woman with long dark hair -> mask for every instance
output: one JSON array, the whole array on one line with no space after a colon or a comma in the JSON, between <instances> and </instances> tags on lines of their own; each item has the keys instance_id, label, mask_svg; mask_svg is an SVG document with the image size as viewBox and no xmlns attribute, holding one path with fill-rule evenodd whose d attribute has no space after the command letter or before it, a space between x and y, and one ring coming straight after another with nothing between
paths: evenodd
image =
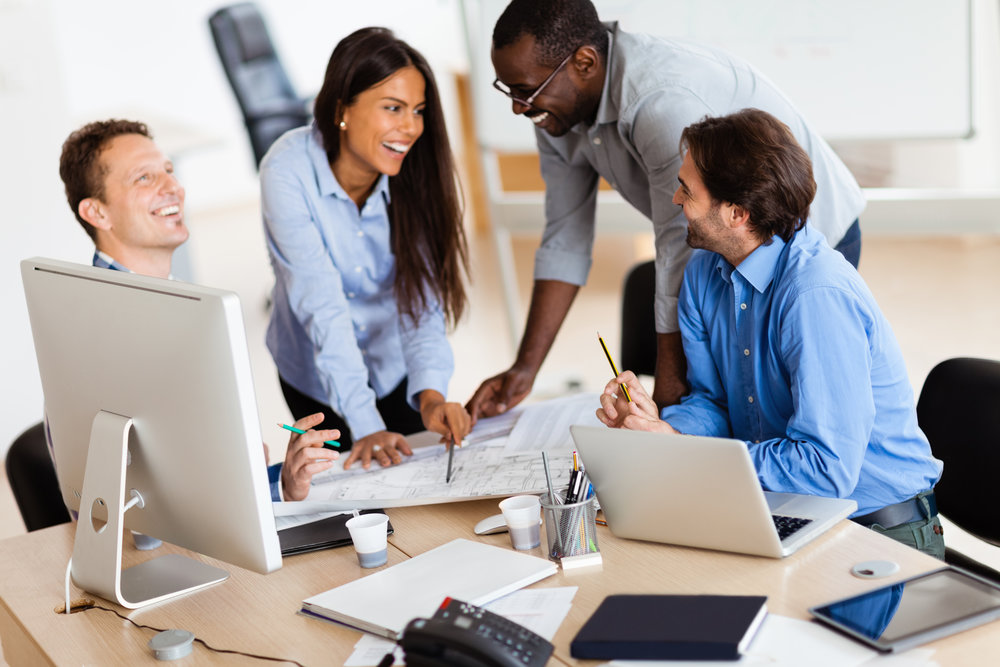
<instances>
[{"instance_id":1,"label":"woman with long dark hair","mask_svg":"<svg viewBox=\"0 0 1000 667\"><path fill-rule=\"evenodd\" d=\"M442 434L446 441L459 442L469 431L471 420L461 404L444 399L454 365L445 327L458 321L466 304L467 253L456 174L434 76L422 55L385 28L363 28L344 38L335 48L314 106L315 124L290 131L277 140L261 163L262 211L268 247L276 281L267 344L276 363L284 397L296 420L322 411L326 419L315 418L317 428L340 428L342 450L354 445L344 467L359 459L367 469L372 458L385 467L412 452L402 435L426 428ZM297 468L283 473L309 476L334 464L323 460L323 450L307 449Z\"/></svg>"}]
</instances>

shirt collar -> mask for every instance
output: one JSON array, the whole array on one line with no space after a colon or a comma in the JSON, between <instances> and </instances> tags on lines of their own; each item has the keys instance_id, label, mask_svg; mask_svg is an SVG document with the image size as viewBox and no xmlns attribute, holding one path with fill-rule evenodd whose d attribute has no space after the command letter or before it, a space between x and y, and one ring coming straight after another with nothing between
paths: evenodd
<instances>
[{"instance_id":1,"label":"shirt collar","mask_svg":"<svg viewBox=\"0 0 1000 667\"><path fill-rule=\"evenodd\" d=\"M760 245L735 268L721 255L717 255L715 269L723 279L730 282L732 272L736 271L759 292L762 293L766 290L776 274L779 260L786 243L778 236L774 236L771 240Z\"/></svg>"},{"instance_id":2,"label":"shirt collar","mask_svg":"<svg viewBox=\"0 0 1000 667\"><path fill-rule=\"evenodd\" d=\"M350 200L349 196L333 174L326 152L323 145L322 136L314 121L310 134L308 145L308 152L316 177L317 183L321 196L332 196L344 200ZM381 174L369 199L377 194L381 194L386 202L390 201L387 175Z\"/></svg>"},{"instance_id":3,"label":"shirt collar","mask_svg":"<svg viewBox=\"0 0 1000 667\"><path fill-rule=\"evenodd\" d=\"M767 288L775 276L779 260L786 243L780 236L774 236L769 240L759 246L734 269L743 276L758 292L763 293Z\"/></svg>"},{"instance_id":4,"label":"shirt collar","mask_svg":"<svg viewBox=\"0 0 1000 667\"><path fill-rule=\"evenodd\" d=\"M614 61L614 50L615 40L618 33L618 21L602 23L609 33L608 51L605 64L605 77L600 100L594 123L589 125L584 122L578 123L569 131L584 135L595 133L600 125L617 123L619 116L618 98L611 93L613 77L620 84L621 76L612 76Z\"/></svg>"},{"instance_id":5,"label":"shirt collar","mask_svg":"<svg viewBox=\"0 0 1000 667\"><path fill-rule=\"evenodd\" d=\"M99 268L103 268L121 271L129 273L133 272L116 261L116 260L106 253L95 248L95 252L92 261L92 265Z\"/></svg>"},{"instance_id":6,"label":"shirt collar","mask_svg":"<svg viewBox=\"0 0 1000 667\"><path fill-rule=\"evenodd\" d=\"M617 96L612 94L612 80L621 81L621 76L612 76L616 64L615 55L615 44L619 29L618 22L603 23L609 33L607 55L605 65L606 69L601 98L597 112L594 127L608 123L617 123L620 113Z\"/></svg>"}]
</instances>

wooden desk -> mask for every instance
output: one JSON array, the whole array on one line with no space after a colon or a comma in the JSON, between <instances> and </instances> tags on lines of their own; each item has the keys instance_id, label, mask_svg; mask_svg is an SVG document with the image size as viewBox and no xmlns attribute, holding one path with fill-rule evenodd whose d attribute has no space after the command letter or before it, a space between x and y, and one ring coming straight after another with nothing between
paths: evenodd
<instances>
[{"instance_id":1,"label":"wooden desk","mask_svg":"<svg viewBox=\"0 0 1000 667\"><path fill-rule=\"evenodd\" d=\"M617 539L604 527L597 528L604 566L550 577L534 586L579 586L571 611L555 638L554 663L595 664L568 656L571 638L607 594L621 592L765 594L771 611L804 620L808 606L888 583L859 580L848 573L854 563L875 558L892 559L902 566L896 580L938 567L940 562L846 521L825 536L786 560L774 560ZM230 567L231 580L198 593L128 614L135 621L156 627L188 629L214 646L297 660L305 665L342 664L351 653L359 633L296 615L302 599L368 573L358 567L353 551L347 547L287 558L282 569L266 576ZM95 609L67 616L52 612L61 603L65 568L72 546L72 526L64 525L0 541L0 634L5 658L11 665L70 664L156 664L145 643L155 632L140 630L109 613ZM459 536L509 548L509 538L505 534L477 537L471 532L475 522L497 511L495 500L387 510L397 531L390 539L390 565ZM995 623L933 643L935 661L942 666L989 664L1000 649L1000 623ZM212 653L196 643L194 653L183 664L233 664L233 657ZM133 560L149 557L129 549L127 558Z\"/></svg>"}]
</instances>

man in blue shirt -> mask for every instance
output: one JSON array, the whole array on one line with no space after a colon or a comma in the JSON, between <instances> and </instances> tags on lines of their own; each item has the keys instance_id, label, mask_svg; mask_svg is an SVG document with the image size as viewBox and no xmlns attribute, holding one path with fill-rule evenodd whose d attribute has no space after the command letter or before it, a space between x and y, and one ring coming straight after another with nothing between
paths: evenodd
<instances>
[{"instance_id":1,"label":"man in blue shirt","mask_svg":"<svg viewBox=\"0 0 1000 667\"><path fill-rule=\"evenodd\" d=\"M691 391L679 404L658 409L630 371L607 384L598 417L609 426L745 439L765 490L855 499L859 509L851 519L941 558L945 547L931 489L943 470L917 424L914 399L901 352L890 326L857 271L806 222L816 187L809 158L786 126L765 111L747 109L730 115L706 119L685 128L680 140L685 153L673 199L688 220L687 242L694 250L685 271L680 295L679 320ZM616 395L621 382L626 383L633 402Z\"/></svg>"},{"instance_id":2,"label":"man in blue shirt","mask_svg":"<svg viewBox=\"0 0 1000 667\"><path fill-rule=\"evenodd\" d=\"M93 266L169 279L174 250L187 240L189 233L184 223L185 190L176 179L172 162L159 150L145 124L126 120L108 120L89 123L71 134L64 143L60 160L60 172L69 205L80 224L95 243ZM340 437L336 430L311 431L323 418L313 415L297 421L295 426L309 432L290 437L284 464L270 466L271 495L274 500L301 500L307 495L312 475L332 466L338 454L322 447L323 441Z\"/></svg>"}]
</instances>

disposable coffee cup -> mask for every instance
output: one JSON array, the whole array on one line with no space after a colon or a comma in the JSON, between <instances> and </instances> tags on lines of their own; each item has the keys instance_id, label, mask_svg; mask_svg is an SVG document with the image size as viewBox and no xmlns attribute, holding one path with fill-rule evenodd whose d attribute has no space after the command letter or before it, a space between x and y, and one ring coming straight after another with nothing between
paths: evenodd
<instances>
[{"instance_id":1,"label":"disposable coffee cup","mask_svg":"<svg viewBox=\"0 0 1000 667\"><path fill-rule=\"evenodd\" d=\"M508 498L500 502L499 506L503 514L513 547L518 550L528 550L538 547L540 543L541 510L539 498L533 495L521 495Z\"/></svg>"},{"instance_id":2,"label":"disposable coffee cup","mask_svg":"<svg viewBox=\"0 0 1000 667\"><path fill-rule=\"evenodd\" d=\"M387 563L387 532L388 516L381 513L369 513L350 518L346 523L358 557L361 567L368 568L378 567Z\"/></svg>"}]
</instances>

